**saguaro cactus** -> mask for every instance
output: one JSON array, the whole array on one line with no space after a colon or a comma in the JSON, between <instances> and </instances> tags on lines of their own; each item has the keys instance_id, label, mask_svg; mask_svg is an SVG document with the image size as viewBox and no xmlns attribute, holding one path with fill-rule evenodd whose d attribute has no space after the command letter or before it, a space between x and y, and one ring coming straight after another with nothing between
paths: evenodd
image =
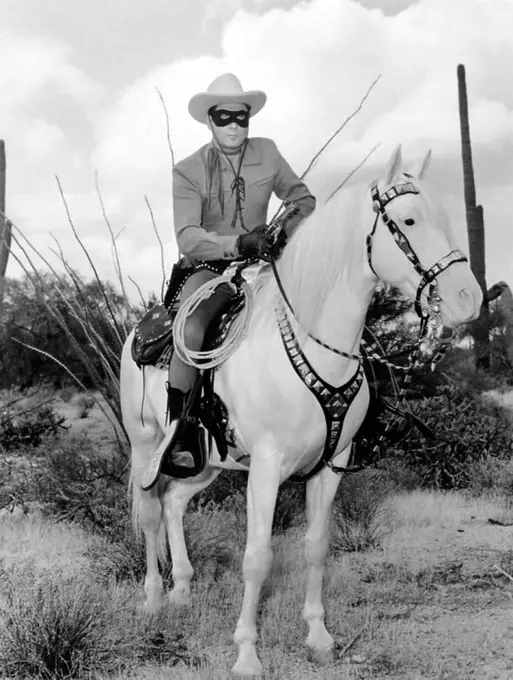
<instances>
[{"instance_id":1,"label":"saguaro cactus","mask_svg":"<svg viewBox=\"0 0 513 680\"><path fill-rule=\"evenodd\" d=\"M483 292L483 302L479 318L472 325L472 334L474 341L474 347L476 367L490 368L489 313L486 280L485 255L485 242L483 208L476 205L476 194L471 145L465 70L461 63L457 68L460 125L461 133L464 192L471 268Z\"/></svg>"},{"instance_id":2,"label":"saguaro cactus","mask_svg":"<svg viewBox=\"0 0 513 680\"><path fill-rule=\"evenodd\" d=\"M489 303L496 301L497 306L502 316L502 320L504 324L504 349L510 365L513 369L513 294L508 284L504 281L500 281L493 286L488 291L488 299Z\"/></svg>"},{"instance_id":3,"label":"saguaro cactus","mask_svg":"<svg viewBox=\"0 0 513 680\"><path fill-rule=\"evenodd\" d=\"M6 168L5 145L3 140L0 140L0 311L2 307L4 294L6 269L11 247L11 224L4 218L5 214L6 174Z\"/></svg>"}]
</instances>

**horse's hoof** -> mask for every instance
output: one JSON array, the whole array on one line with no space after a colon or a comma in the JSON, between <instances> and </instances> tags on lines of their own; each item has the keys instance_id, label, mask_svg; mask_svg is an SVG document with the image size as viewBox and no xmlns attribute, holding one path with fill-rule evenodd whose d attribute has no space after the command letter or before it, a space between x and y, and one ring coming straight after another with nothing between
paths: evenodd
<instances>
[{"instance_id":1,"label":"horse's hoof","mask_svg":"<svg viewBox=\"0 0 513 680\"><path fill-rule=\"evenodd\" d=\"M236 663L233 668L232 671L234 675L242 677L250 677L261 676L263 673L263 667L254 650L244 653L240 653Z\"/></svg>"},{"instance_id":2,"label":"horse's hoof","mask_svg":"<svg viewBox=\"0 0 513 680\"><path fill-rule=\"evenodd\" d=\"M163 597L158 599L146 600L140 605L140 609L144 614L151 615L159 613L162 609L164 605Z\"/></svg>"},{"instance_id":3,"label":"horse's hoof","mask_svg":"<svg viewBox=\"0 0 513 680\"><path fill-rule=\"evenodd\" d=\"M169 603L173 606L181 606L185 607L190 605L190 592L180 589L173 589L168 594L168 599Z\"/></svg>"},{"instance_id":4,"label":"horse's hoof","mask_svg":"<svg viewBox=\"0 0 513 680\"><path fill-rule=\"evenodd\" d=\"M325 648L319 648L307 647L307 654L308 660L318 666L326 666L332 664L334 661L334 654L333 647Z\"/></svg>"},{"instance_id":5,"label":"horse's hoof","mask_svg":"<svg viewBox=\"0 0 513 680\"><path fill-rule=\"evenodd\" d=\"M240 665L238 661L234 666L232 670L233 674L239 677L257 677L263 675L263 668L261 664L253 666L249 666L241 664Z\"/></svg>"}]
</instances>

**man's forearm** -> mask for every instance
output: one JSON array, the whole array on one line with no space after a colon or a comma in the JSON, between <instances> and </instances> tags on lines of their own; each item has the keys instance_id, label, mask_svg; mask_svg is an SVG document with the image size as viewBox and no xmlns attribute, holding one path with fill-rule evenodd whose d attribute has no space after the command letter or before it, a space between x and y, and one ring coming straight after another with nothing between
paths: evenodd
<instances>
[{"instance_id":1,"label":"man's forearm","mask_svg":"<svg viewBox=\"0 0 513 680\"><path fill-rule=\"evenodd\" d=\"M180 253L186 256L192 261L205 261L223 259L234 259L238 257L237 242L238 235L220 235L215 232L209 232L202 228L196 225L188 225L180 230L177 234L177 242Z\"/></svg>"}]
</instances>

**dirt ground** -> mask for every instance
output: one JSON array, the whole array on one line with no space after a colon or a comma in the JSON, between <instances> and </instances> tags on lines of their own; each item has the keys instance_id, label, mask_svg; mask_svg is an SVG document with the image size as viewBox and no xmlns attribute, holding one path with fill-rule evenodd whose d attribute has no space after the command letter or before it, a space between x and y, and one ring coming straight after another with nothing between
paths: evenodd
<instances>
[{"instance_id":1,"label":"dirt ground","mask_svg":"<svg viewBox=\"0 0 513 680\"><path fill-rule=\"evenodd\" d=\"M57 393L54 404L54 407L58 414L66 419L65 424L71 434L78 435L85 434L97 444L109 446L115 436L113 427L108 421L105 414L102 410L101 405L110 414L110 410L99 393L94 393L94 397L98 400L99 403L93 403L90 408L84 408L81 401L83 396L77 392L69 399L64 400Z\"/></svg>"}]
</instances>

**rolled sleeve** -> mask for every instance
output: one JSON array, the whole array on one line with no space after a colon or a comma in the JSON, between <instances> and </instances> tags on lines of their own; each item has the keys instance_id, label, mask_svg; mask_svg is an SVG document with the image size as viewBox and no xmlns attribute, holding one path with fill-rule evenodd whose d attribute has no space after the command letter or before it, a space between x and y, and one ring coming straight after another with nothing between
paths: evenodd
<instances>
[{"instance_id":1,"label":"rolled sleeve","mask_svg":"<svg viewBox=\"0 0 513 680\"><path fill-rule=\"evenodd\" d=\"M202 227L202 197L198 186L176 166L173 170L173 205L174 223L177 243L180 253L188 257L193 261L203 260L230 259L237 257L237 235L220 235L215 232L209 232Z\"/></svg>"},{"instance_id":2,"label":"rolled sleeve","mask_svg":"<svg viewBox=\"0 0 513 680\"><path fill-rule=\"evenodd\" d=\"M296 174L275 146L277 157L277 170L274 182L274 192L276 196L287 203L294 202L297 206L298 212L289 219L286 223L286 230L289 235L296 226L315 209L316 200L306 185Z\"/></svg>"}]
</instances>

